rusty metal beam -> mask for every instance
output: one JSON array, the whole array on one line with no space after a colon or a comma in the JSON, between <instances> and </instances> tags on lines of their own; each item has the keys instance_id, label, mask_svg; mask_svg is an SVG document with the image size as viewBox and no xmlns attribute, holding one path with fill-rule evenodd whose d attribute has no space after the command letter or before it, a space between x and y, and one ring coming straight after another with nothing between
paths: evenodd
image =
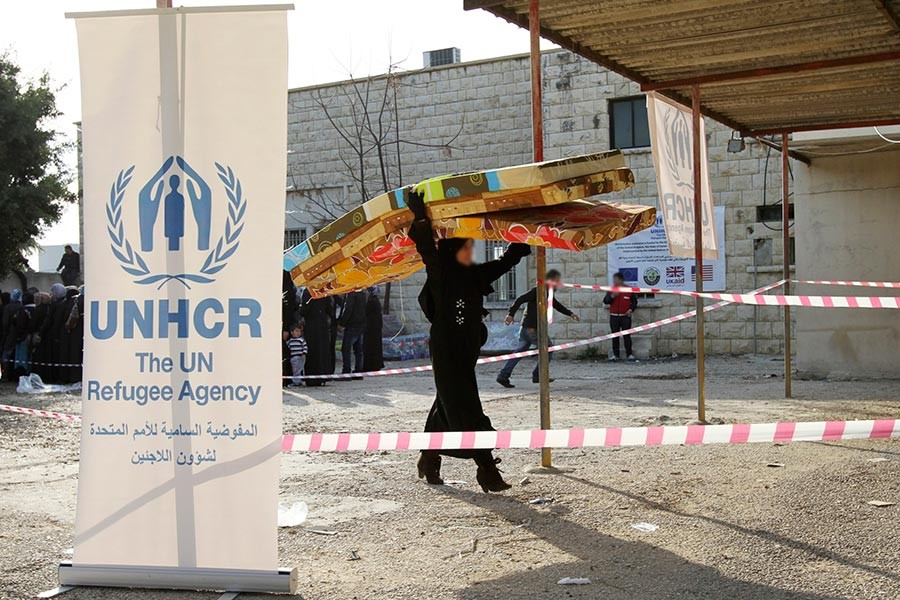
<instances>
[{"instance_id":1,"label":"rusty metal beam","mask_svg":"<svg viewBox=\"0 0 900 600\"><path fill-rule=\"evenodd\" d=\"M694 194L693 195L695 262L695 292L703 293L703 270L702 183L702 162L706 157L701 156L702 140L701 136L700 85L695 85L692 89L692 153ZM699 295L696 299L696 357L697 379L697 401L698 421L706 423L705 391L705 371L704 300Z\"/></svg>"},{"instance_id":2,"label":"rusty metal beam","mask_svg":"<svg viewBox=\"0 0 900 600\"><path fill-rule=\"evenodd\" d=\"M768 129L756 130L742 130L741 135L745 137L753 137L757 138L761 136L786 133L851 128L858 127L867 127L900 125L900 117L890 119L849 122L821 123L798 126L781 127Z\"/></svg>"},{"instance_id":3,"label":"rusty metal beam","mask_svg":"<svg viewBox=\"0 0 900 600\"><path fill-rule=\"evenodd\" d=\"M789 187L790 174L789 163L789 142L787 133L781 133L782 151L782 209L783 263L784 295L790 295L790 262ZM784 309L784 360L785 398L792 398L791 330L791 307L785 304Z\"/></svg>"},{"instance_id":4,"label":"rusty metal beam","mask_svg":"<svg viewBox=\"0 0 900 600\"><path fill-rule=\"evenodd\" d=\"M810 166L812 162L811 158L793 150L788 149L788 154L790 157L808 166ZM782 152L782 147L770 140L764 137L756 137L755 139L760 143L779 152Z\"/></svg>"},{"instance_id":5,"label":"rusty metal beam","mask_svg":"<svg viewBox=\"0 0 900 600\"><path fill-rule=\"evenodd\" d=\"M771 67L706 75L694 77L660 82L651 82L641 83L641 91L654 91L666 89L681 88L701 84L712 84L729 81L761 78L767 76L850 66L897 60L900 61L900 51L887 52L819 61L814 61L776 67Z\"/></svg>"},{"instance_id":6,"label":"rusty metal beam","mask_svg":"<svg viewBox=\"0 0 900 600\"><path fill-rule=\"evenodd\" d=\"M546 269L546 249L539 245L536 250L536 282L538 313L537 323L538 343L538 358L540 421L541 429L548 430L551 426L549 372L548 292L544 276ZM540 0L530 0L528 20L530 39L530 50L533 154L535 162L542 162L544 158L543 146L542 81L540 42ZM552 466L551 448L541 448L541 466L547 468Z\"/></svg>"}]
</instances>

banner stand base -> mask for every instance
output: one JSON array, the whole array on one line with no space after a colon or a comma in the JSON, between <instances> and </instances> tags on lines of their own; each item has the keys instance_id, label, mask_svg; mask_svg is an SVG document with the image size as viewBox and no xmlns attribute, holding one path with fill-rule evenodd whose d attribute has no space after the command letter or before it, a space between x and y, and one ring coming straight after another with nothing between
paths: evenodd
<instances>
[{"instance_id":1,"label":"banner stand base","mask_svg":"<svg viewBox=\"0 0 900 600\"><path fill-rule=\"evenodd\" d=\"M263 571L232 569L186 568L94 565L74 565L68 561L59 564L58 574L60 587L71 586L84 586L195 590L215 590L233 592L254 592L259 593L296 594L298 586L298 569L279 569L275 571Z\"/></svg>"}]
</instances>

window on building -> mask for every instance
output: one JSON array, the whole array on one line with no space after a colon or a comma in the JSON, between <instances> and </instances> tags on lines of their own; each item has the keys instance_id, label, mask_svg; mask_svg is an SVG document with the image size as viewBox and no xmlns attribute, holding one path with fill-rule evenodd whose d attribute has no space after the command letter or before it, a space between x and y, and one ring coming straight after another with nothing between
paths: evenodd
<instances>
[{"instance_id":1,"label":"window on building","mask_svg":"<svg viewBox=\"0 0 900 600\"><path fill-rule=\"evenodd\" d=\"M306 228L299 228L297 229L286 229L284 233L284 249L287 250L297 245L306 240L307 237Z\"/></svg>"},{"instance_id":2,"label":"window on building","mask_svg":"<svg viewBox=\"0 0 900 600\"><path fill-rule=\"evenodd\" d=\"M495 291L487 297L487 303L493 303L512 302L519 294L517 283L519 268L523 267L526 261L521 261L517 267L509 271L496 281L493 285ZM497 259L501 257L507 247L507 243L496 241L485 241L483 244L484 252L483 256L485 262Z\"/></svg>"},{"instance_id":3,"label":"window on building","mask_svg":"<svg viewBox=\"0 0 900 600\"><path fill-rule=\"evenodd\" d=\"M631 97L609 100L610 131L611 148L622 149L650 147L649 125L646 104L646 97L642 95Z\"/></svg>"}]
</instances>

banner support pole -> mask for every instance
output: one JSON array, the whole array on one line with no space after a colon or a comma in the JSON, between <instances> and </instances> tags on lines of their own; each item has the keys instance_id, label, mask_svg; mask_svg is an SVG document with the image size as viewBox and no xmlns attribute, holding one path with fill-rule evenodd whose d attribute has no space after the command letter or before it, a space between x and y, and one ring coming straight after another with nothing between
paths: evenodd
<instances>
[{"instance_id":1,"label":"banner support pole","mask_svg":"<svg viewBox=\"0 0 900 600\"><path fill-rule=\"evenodd\" d=\"M544 274L546 270L546 248L538 246L536 250L536 274L538 305L538 317L537 322L539 358L538 365L540 401L540 421L541 429L550 429L549 353L547 290ZM535 162L543 162L543 131L542 112L540 34L539 0L530 0L529 7L530 56L531 80L533 154ZM552 467L551 452L550 448L541 448L541 467Z\"/></svg>"},{"instance_id":2,"label":"banner support pole","mask_svg":"<svg viewBox=\"0 0 900 600\"><path fill-rule=\"evenodd\" d=\"M788 133L781 133L782 147L782 215L783 221L782 225L783 243L783 264L784 294L789 296L791 292L790 277L790 236L789 217L790 213L789 194L789 183L790 173L788 149ZM792 398L792 372L791 349L791 311L790 306L784 305L784 363L785 385L785 398Z\"/></svg>"},{"instance_id":3,"label":"banner support pole","mask_svg":"<svg viewBox=\"0 0 900 600\"><path fill-rule=\"evenodd\" d=\"M692 88L693 172L694 196L694 239L695 261L695 292L703 293L703 256L702 211L701 126L700 97L700 86L695 84ZM698 421L706 423L705 390L705 372L704 301L699 296L696 300L696 354L697 386L697 405Z\"/></svg>"}]
</instances>

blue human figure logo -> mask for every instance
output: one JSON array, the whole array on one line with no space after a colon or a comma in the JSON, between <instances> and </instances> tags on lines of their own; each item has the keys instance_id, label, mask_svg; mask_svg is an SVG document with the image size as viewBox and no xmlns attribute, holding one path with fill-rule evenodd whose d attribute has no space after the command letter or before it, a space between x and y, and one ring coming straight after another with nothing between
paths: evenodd
<instances>
[{"instance_id":1,"label":"blue human figure logo","mask_svg":"<svg viewBox=\"0 0 900 600\"><path fill-rule=\"evenodd\" d=\"M176 163L182 169L186 177L186 186L191 202L192 210L198 230L198 250L204 251L209 249L211 217L211 200L212 196L210 187L188 163L181 157L176 157Z\"/></svg>"},{"instance_id":2,"label":"blue human figure logo","mask_svg":"<svg viewBox=\"0 0 900 600\"><path fill-rule=\"evenodd\" d=\"M168 241L167 249L170 251L178 251L180 248L180 241L184 234L184 208L185 200L183 195L178 189L180 185L180 179L178 175L170 175L169 182L171 190L165 197L165 205L164 234Z\"/></svg>"},{"instance_id":3,"label":"blue human figure logo","mask_svg":"<svg viewBox=\"0 0 900 600\"><path fill-rule=\"evenodd\" d=\"M210 244L212 193L209 186L198 173L180 156L170 156L141 190L138 198L141 247L142 251L152 251L155 226L159 214L160 206L164 204L164 234L168 241L167 247L168 251L179 251L185 233L184 222L185 196L180 190L181 178L176 173L168 177L170 192L163 197L165 189L165 177L175 163L183 173L186 187L197 228L197 250L208 251Z\"/></svg>"},{"instance_id":4,"label":"blue human figure logo","mask_svg":"<svg viewBox=\"0 0 900 600\"><path fill-rule=\"evenodd\" d=\"M169 157L139 192L138 200L141 250L146 252L153 251L153 234L161 203L164 186L163 177L175 161L174 157Z\"/></svg>"}]
</instances>

